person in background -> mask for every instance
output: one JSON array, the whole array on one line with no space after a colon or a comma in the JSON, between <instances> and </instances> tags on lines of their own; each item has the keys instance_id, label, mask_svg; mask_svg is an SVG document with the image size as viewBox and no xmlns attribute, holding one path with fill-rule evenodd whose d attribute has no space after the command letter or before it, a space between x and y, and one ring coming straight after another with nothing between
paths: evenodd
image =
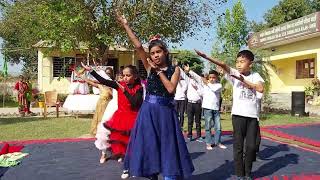
<instances>
[{"instance_id":1,"label":"person in background","mask_svg":"<svg viewBox=\"0 0 320 180\"><path fill-rule=\"evenodd\" d=\"M188 82L184 78L180 76L180 78L177 85L174 99L175 101L175 108L178 114L179 120L180 125L183 130L184 120L184 115L186 107L187 95L186 96L188 86ZM181 69L180 69L180 71L184 71ZM180 72L182 73L184 72Z\"/></svg>"},{"instance_id":2,"label":"person in background","mask_svg":"<svg viewBox=\"0 0 320 180\"><path fill-rule=\"evenodd\" d=\"M28 111L28 107L27 103L26 92L28 91L28 87L26 81L25 83L25 79L23 75L20 75L19 78L18 82L15 83L14 89L18 91L18 101L19 105L18 109L21 116L24 116Z\"/></svg>"}]
</instances>

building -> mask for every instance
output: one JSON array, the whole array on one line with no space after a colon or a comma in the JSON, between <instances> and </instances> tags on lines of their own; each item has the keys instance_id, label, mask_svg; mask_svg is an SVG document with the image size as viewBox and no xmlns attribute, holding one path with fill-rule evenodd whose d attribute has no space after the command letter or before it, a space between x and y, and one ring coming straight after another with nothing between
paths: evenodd
<instances>
[{"instance_id":1,"label":"building","mask_svg":"<svg viewBox=\"0 0 320 180\"><path fill-rule=\"evenodd\" d=\"M249 37L249 47L251 48L265 50L268 54L264 60L269 61L273 67L268 67L271 77L271 91L270 91L273 101L276 101L278 106L289 109L291 105L291 91L304 91L305 87L310 85L312 80L315 78L320 77L320 12L317 12L288 22L253 34Z\"/></svg>"},{"instance_id":2,"label":"building","mask_svg":"<svg viewBox=\"0 0 320 180\"><path fill-rule=\"evenodd\" d=\"M72 72L68 67L75 64L77 60L78 61L85 61L88 59L86 53L82 51L78 50L73 52L65 53L58 51L48 51L49 46L47 42L41 41L34 45L38 50L38 87L41 92L56 90L58 93L67 94L69 89L71 72ZM146 74L146 72L141 61L139 60L136 52L125 48L120 46L110 47L108 54L108 62L102 62L102 65L113 66L115 72L117 72L121 66L125 66L131 64L137 66L140 74ZM62 74L65 77L61 77Z\"/></svg>"}]
</instances>

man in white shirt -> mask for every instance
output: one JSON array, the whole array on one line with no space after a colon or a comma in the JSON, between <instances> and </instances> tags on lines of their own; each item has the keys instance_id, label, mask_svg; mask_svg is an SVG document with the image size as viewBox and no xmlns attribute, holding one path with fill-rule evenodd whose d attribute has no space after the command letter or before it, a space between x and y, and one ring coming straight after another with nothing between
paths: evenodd
<instances>
[{"instance_id":1,"label":"man in white shirt","mask_svg":"<svg viewBox=\"0 0 320 180\"><path fill-rule=\"evenodd\" d=\"M197 81L193 78L192 78L185 73L184 74L183 69L179 75L187 81L187 101L188 99L187 106L188 126L188 138L190 141L193 140L192 133L192 129L194 121L196 125L196 132L197 134L195 139L199 139L201 136L201 103L202 99L201 92L201 87Z\"/></svg>"},{"instance_id":2,"label":"man in white shirt","mask_svg":"<svg viewBox=\"0 0 320 180\"><path fill-rule=\"evenodd\" d=\"M177 85L176 89L175 98L174 96L175 104L175 108L178 114L180 126L183 128L184 122L184 114L186 107L187 104L186 99L187 101L186 97L187 87L188 87L187 80L180 76L180 79ZM179 70L182 71L182 69Z\"/></svg>"}]
</instances>

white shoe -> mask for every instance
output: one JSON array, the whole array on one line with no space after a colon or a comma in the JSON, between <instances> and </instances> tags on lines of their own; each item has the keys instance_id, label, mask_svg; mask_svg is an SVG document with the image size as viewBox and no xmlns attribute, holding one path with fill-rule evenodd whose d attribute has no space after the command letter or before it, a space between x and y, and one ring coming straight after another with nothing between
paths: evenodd
<instances>
[{"instance_id":1,"label":"white shoe","mask_svg":"<svg viewBox=\"0 0 320 180\"><path fill-rule=\"evenodd\" d=\"M123 160L124 159L120 158L119 157L118 162L122 162Z\"/></svg>"},{"instance_id":2,"label":"white shoe","mask_svg":"<svg viewBox=\"0 0 320 180\"><path fill-rule=\"evenodd\" d=\"M209 150L213 150L213 149L212 145L208 144L207 143L206 149Z\"/></svg>"},{"instance_id":3,"label":"white shoe","mask_svg":"<svg viewBox=\"0 0 320 180\"><path fill-rule=\"evenodd\" d=\"M224 145L220 143L219 145L218 143L218 147L222 149L226 149L227 147Z\"/></svg>"},{"instance_id":4,"label":"white shoe","mask_svg":"<svg viewBox=\"0 0 320 180\"><path fill-rule=\"evenodd\" d=\"M124 170L121 176L121 179L125 179L129 178L129 171L128 170Z\"/></svg>"}]
</instances>

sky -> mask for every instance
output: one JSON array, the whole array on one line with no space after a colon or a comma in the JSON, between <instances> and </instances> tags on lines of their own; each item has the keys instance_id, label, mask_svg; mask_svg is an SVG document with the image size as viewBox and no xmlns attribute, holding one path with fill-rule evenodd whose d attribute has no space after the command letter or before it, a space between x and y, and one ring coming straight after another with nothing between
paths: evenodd
<instances>
[{"instance_id":1,"label":"sky","mask_svg":"<svg viewBox=\"0 0 320 180\"><path fill-rule=\"evenodd\" d=\"M206 29L204 29L197 34L197 35L193 37L187 38L180 44L182 45L176 44L172 44L174 47L175 45L177 49L185 49L189 50L198 49L203 51L208 54L210 54L211 53L212 45L214 41L215 34L215 30L214 25L210 28ZM242 0L242 2L245 8L247 17L249 21L253 20L259 22L263 21L263 17L264 13L265 13L274 6L278 4L279 0ZM228 2L223 5L219 8L219 12L223 12L227 9L231 9L233 5L238 1L236 0L228 0ZM20 73L21 69L21 65L11 65L7 68L10 74L14 74L16 75ZM2 70L3 66L3 56L0 50L0 70ZM0 37L0 48L2 43L2 39ZM204 39L208 39L205 43ZM210 34L209 38L207 34L208 33Z\"/></svg>"}]
</instances>

